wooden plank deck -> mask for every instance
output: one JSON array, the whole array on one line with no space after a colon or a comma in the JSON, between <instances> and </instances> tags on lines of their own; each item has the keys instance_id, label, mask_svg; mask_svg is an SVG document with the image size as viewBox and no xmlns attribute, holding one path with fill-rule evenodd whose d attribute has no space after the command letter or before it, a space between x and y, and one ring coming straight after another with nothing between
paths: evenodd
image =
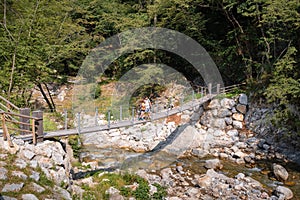
<instances>
[{"instance_id":1,"label":"wooden plank deck","mask_svg":"<svg viewBox=\"0 0 300 200\"><path fill-rule=\"evenodd\" d=\"M153 121L168 117L168 116L176 114L186 110L194 108L201 105L210 100L216 96L216 94L211 94L203 97L202 98L193 100L185 104L180 107L176 107L172 109L166 110L168 109L162 111L158 113L152 113L151 116L152 114L151 120L146 120L140 121L136 119L133 120L119 121L118 122L104 125L95 126L91 127L85 127L81 128L80 133L78 129L59 130L57 131L44 133L44 137L45 139L50 138L68 136L88 133L101 131L119 128L126 127ZM28 136L18 136L15 138L19 138L25 140L31 140L32 136L30 135L26 135Z\"/></svg>"}]
</instances>

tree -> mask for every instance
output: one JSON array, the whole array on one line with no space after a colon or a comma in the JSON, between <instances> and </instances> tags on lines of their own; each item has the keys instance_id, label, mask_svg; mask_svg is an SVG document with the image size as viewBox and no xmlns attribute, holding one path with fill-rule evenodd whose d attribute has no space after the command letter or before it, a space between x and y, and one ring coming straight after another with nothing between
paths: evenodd
<instances>
[{"instance_id":1,"label":"tree","mask_svg":"<svg viewBox=\"0 0 300 200\"><path fill-rule=\"evenodd\" d=\"M34 85L38 86L48 105L51 110L55 110L55 106L52 100L51 95L47 88L47 83L58 82L58 72L61 76L61 66L66 65L73 67L71 62L68 59L74 58L81 46L86 43L81 41L86 39L82 28L75 24L70 17L70 12L74 9L71 1L54 1L50 2L45 0L40 0L32 1L26 0L19 2L9 1L5 1L1 5L3 12L0 16L4 19L1 25L1 33L0 37L1 47L1 61L3 69L6 73L2 74L2 79L6 80L1 86L1 90L5 92L8 98L15 101L21 105L28 105L32 89ZM19 98L21 93L24 98Z\"/></svg>"}]
</instances>

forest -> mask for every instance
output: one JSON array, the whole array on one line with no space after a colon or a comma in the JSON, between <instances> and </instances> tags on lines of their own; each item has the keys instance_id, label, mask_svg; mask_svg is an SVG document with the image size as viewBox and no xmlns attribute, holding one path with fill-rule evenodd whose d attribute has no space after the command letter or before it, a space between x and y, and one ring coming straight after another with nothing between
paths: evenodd
<instances>
[{"instance_id":1,"label":"forest","mask_svg":"<svg viewBox=\"0 0 300 200\"><path fill-rule=\"evenodd\" d=\"M264 100L263 102L276 108L274 123L281 127L287 127L291 130L300 133L300 115L299 111L300 103L300 0L295 0L0 0L0 94L20 106L30 106L33 88L37 86L46 99L50 92L44 89L50 83L65 84L69 77L76 75L83 61L90 51L106 39L114 35L133 28L146 27L161 27L175 30L192 38L206 49L216 64L226 85L246 83L246 91L250 94L252 101ZM154 49L149 49L122 56L111 64L105 74L108 78L116 80L131 68L154 59L158 63L163 63L173 67L186 66L185 71L190 72L189 63L174 54ZM188 79L192 82L198 78L187 72Z\"/></svg>"}]
</instances>

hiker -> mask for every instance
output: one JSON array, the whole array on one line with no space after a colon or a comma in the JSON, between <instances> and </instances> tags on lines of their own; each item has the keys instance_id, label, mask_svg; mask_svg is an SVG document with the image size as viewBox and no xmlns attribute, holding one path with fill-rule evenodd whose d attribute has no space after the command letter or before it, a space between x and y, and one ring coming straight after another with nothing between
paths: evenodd
<instances>
[{"instance_id":1,"label":"hiker","mask_svg":"<svg viewBox=\"0 0 300 200\"><path fill-rule=\"evenodd\" d=\"M151 119L151 109L152 105L150 99L147 97L144 98L145 108L145 113L149 119L150 117Z\"/></svg>"},{"instance_id":2,"label":"hiker","mask_svg":"<svg viewBox=\"0 0 300 200\"><path fill-rule=\"evenodd\" d=\"M142 101L139 108L139 120L143 120L145 117L146 106L145 101Z\"/></svg>"}]
</instances>

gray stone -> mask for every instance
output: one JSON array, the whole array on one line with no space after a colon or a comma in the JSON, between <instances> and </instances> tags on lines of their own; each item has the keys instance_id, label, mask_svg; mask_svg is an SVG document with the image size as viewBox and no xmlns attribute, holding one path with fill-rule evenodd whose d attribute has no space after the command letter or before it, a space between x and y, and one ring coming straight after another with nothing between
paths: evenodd
<instances>
[{"instance_id":1,"label":"gray stone","mask_svg":"<svg viewBox=\"0 0 300 200\"><path fill-rule=\"evenodd\" d=\"M237 129L242 129L243 127L243 123L240 121L233 120L233 127Z\"/></svg>"},{"instance_id":2,"label":"gray stone","mask_svg":"<svg viewBox=\"0 0 300 200\"><path fill-rule=\"evenodd\" d=\"M53 181L57 184L59 185L60 184L63 182L66 182L64 181L68 180L68 178L66 174L66 172L63 167L61 167L57 166L56 169L57 170L54 170L50 169L49 172L51 176Z\"/></svg>"},{"instance_id":3,"label":"gray stone","mask_svg":"<svg viewBox=\"0 0 300 200\"><path fill-rule=\"evenodd\" d=\"M235 107L235 101L233 99L225 98L221 100L220 103L222 107L228 109L232 109L233 107L234 105Z\"/></svg>"},{"instance_id":4,"label":"gray stone","mask_svg":"<svg viewBox=\"0 0 300 200\"><path fill-rule=\"evenodd\" d=\"M12 171L12 176L15 176L24 179L22 180L26 180L28 177L26 174L20 171Z\"/></svg>"},{"instance_id":5,"label":"gray stone","mask_svg":"<svg viewBox=\"0 0 300 200\"><path fill-rule=\"evenodd\" d=\"M33 182L32 185L33 190L36 192L40 193L46 190L45 189L45 188Z\"/></svg>"},{"instance_id":6,"label":"gray stone","mask_svg":"<svg viewBox=\"0 0 300 200\"><path fill-rule=\"evenodd\" d=\"M226 128L226 124L224 119L222 118L218 118L216 119L212 119L211 121L214 127L216 128L225 129Z\"/></svg>"},{"instance_id":7,"label":"gray stone","mask_svg":"<svg viewBox=\"0 0 300 200\"><path fill-rule=\"evenodd\" d=\"M225 117L224 119L226 124L229 125L231 125L233 121L231 117Z\"/></svg>"},{"instance_id":8,"label":"gray stone","mask_svg":"<svg viewBox=\"0 0 300 200\"><path fill-rule=\"evenodd\" d=\"M58 193L59 194L61 198L60 199L68 200L72 200L70 193L66 190L60 187L56 186L54 186L54 191Z\"/></svg>"},{"instance_id":9,"label":"gray stone","mask_svg":"<svg viewBox=\"0 0 300 200\"><path fill-rule=\"evenodd\" d=\"M109 195L109 200L124 200L124 196L123 198L120 194L120 191L113 187L110 187L105 193Z\"/></svg>"},{"instance_id":10,"label":"gray stone","mask_svg":"<svg viewBox=\"0 0 300 200\"><path fill-rule=\"evenodd\" d=\"M6 168L2 167L0 167L0 180L7 180L7 174L8 170Z\"/></svg>"},{"instance_id":11,"label":"gray stone","mask_svg":"<svg viewBox=\"0 0 300 200\"><path fill-rule=\"evenodd\" d=\"M247 105L248 103L248 98L246 94L241 94L240 93L239 98L238 100L240 104Z\"/></svg>"},{"instance_id":12,"label":"gray stone","mask_svg":"<svg viewBox=\"0 0 300 200\"><path fill-rule=\"evenodd\" d=\"M222 109L218 110L218 117L223 118L228 117L232 115L232 112L227 109Z\"/></svg>"},{"instance_id":13,"label":"gray stone","mask_svg":"<svg viewBox=\"0 0 300 200\"><path fill-rule=\"evenodd\" d=\"M289 188L282 186L278 186L275 190L275 194L279 197L281 196L279 195L284 195L284 199L292 199L293 197L293 193Z\"/></svg>"},{"instance_id":14,"label":"gray stone","mask_svg":"<svg viewBox=\"0 0 300 200\"><path fill-rule=\"evenodd\" d=\"M55 165L60 165L60 166L64 164L64 159L62 154L58 152L54 151L52 154L52 157L51 157L54 162Z\"/></svg>"},{"instance_id":15,"label":"gray stone","mask_svg":"<svg viewBox=\"0 0 300 200\"><path fill-rule=\"evenodd\" d=\"M22 200L40 200L33 194L23 194L22 196Z\"/></svg>"},{"instance_id":16,"label":"gray stone","mask_svg":"<svg viewBox=\"0 0 300 200\"><path fill-rule=\"evenodd\" d=\"M30 174L30 178L34 179L35 181L39 181L40 177L40 173L38 172L33 171L31 175Z\"/></svg>"},{"instance_id":17,"label":"gray stone","mask_svg":"<svg viewBox=\"0 0 300 200\"><path fill-rule=\"evenodd\" d=\"M20 183L18 184L14 183L12 184L5 184L4 189L3 187L2 192L18 192L23 188L24 184L25 183Z\"/></svg>"},{"instance_id":18,"label":"gray stone","mask_svg":"<svg viewBox=\"0 0 300 200\"><path fill-rule=\"evenodd\" d=\"M205 163L205 168L210 169L222 169L223 167L223 166L220 161L219 159L209 159L211 160L206 160Z\"/></svg>"},{"instance_id":19,"label":"gray stone","mask_svg":"<svg viewBox=\"0 0 300 200\"><path fill-rule=\"evenodd\" d=\"M2 200L18 200L15 198L11 197L3 195L3 196L0 196L1 197L4 199Z\"/></svg>"},{"instance_id":20,"label":"gray stone","mask_svg":"<svg viewBox=\"0 0 300 200\"><path fill-rule=\"evenodd\" d=\"M216 137L220 137L225 135L225 132L221 130L218 130L214 131L213 135Z\"/></svg>"},{"instance_id":21,"label":"gray stone","mask_svg":"<svg viewBox=\"0 0 300 200\"><path fill-rule=\"evenodd\" d=\"M17 158L15 161L15 165L21 169L22 169L26 168L27 164L26 161L22 160L24 159Z\"/></svg>"},{"instance_id":22,"label":"gray stone","mask_svg":"<svg viewBox=\"0 0 300 200\"><path fill-rule=\"evenodd\" d=\"M236 137L234 136L238 136L239 133L238 132L236 129L232 129L228 131L227 130L227 135L232 137L232 136Z\"/></svg>"},{"instance_id":23,"label":"gray stone","mask_svg":"<svg viewBox=\"0 0 300 200\"><path fill-rule=\"evenodd\" d=\"M31 160L35 155L35 153L29 150L26 149L22 151L22 153L24 157L25 158L29 160Z\"/></svg>"},{"instance_id":24,"label":"gray stone","mask_svg":"<svg viewBox=\"0 0 300 200\"><path fill-rule=\"evenodd\" d=\"M278 180L282 180L286 181L287 180L289 175L286 169L282 166L278 164L273 164L273 172L275 176Z\"/></svg>"}]
</instances>

